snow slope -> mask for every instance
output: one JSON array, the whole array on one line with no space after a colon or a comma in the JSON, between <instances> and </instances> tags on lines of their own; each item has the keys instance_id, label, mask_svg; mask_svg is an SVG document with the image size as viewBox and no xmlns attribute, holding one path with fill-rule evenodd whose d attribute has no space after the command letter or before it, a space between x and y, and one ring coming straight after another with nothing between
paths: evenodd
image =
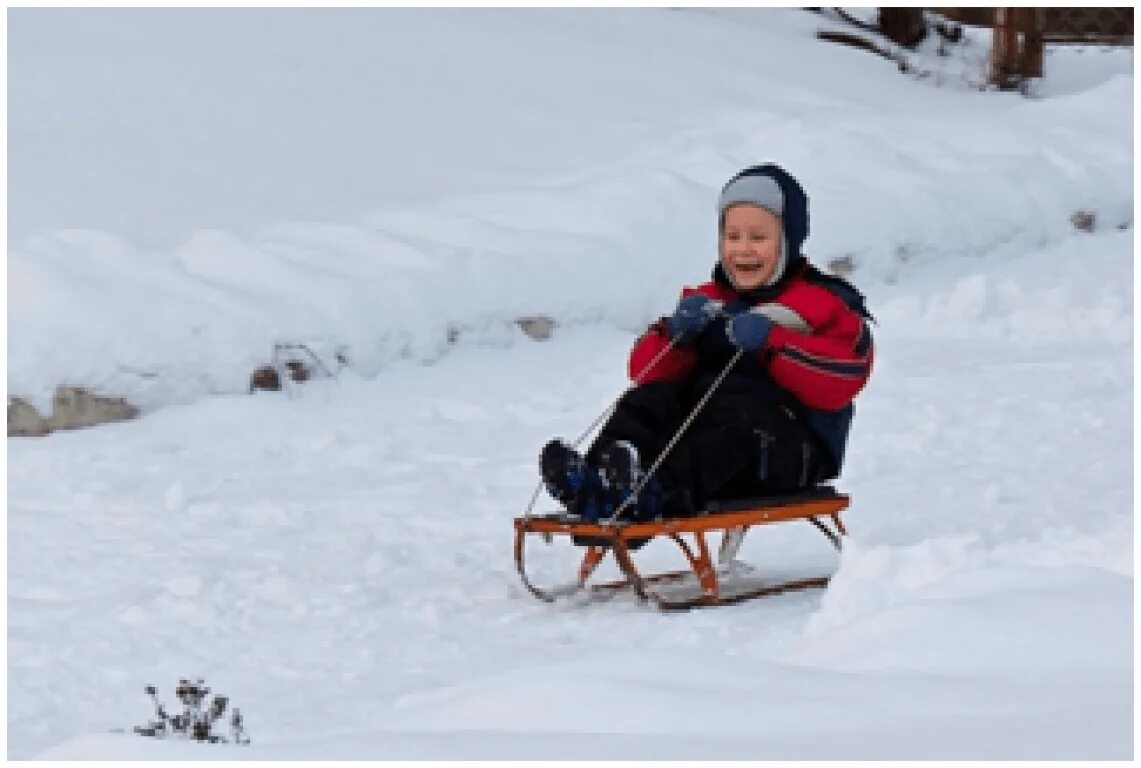
<instances>
[{"instance_id":1,"label":"snow slope","mask_svg":"<svg viewBox=\"0 0 1141 768\"><path fill-rule=\"evenodd\" d=\"M149 411L140 421L8 442L8 757L69 759L698 758L1130 758L1133 753L1132 57L1118 52L1057 52L1036 100L902 77L882 59L812 40L819 18L799 11L225 12L12 10L10 20L9 392L43 401L62 379L136 397ZM877 319L877 371L860 401L842 488L853 496L849 543L838 559L807 525L754 533L741 554L778 577L836 571L830 589L715 610L664 616L624 598L588 607L540 605L519 586L510 558L510 522L534 491L536 450L551 435L575 436L622 391L625 351L646 319L669 310L680 284L702 281L713 260L716 185L745 163L781 161L806 183L814 208L808 253L818 263L849 254ZM199 675L244 710L253 745L238 750L107 734L148 720L147 682L169 699L176 679ZM349 350L351 366L332 379L275 394L243 395L249 368L281 340ZM528 342L510 320L542 312L562 323L549 343ZM538 551L541 570L572 567L573 551ZM1068 219L1079 208L1097 213L1096 232L1076 232ZM653 543L642 553L649 564L672 564L674 553Z\"/></svg>"},{"instance_id":2,"label":"snow slope","mask_svg":"<svg viewBox=\"0 0 1141 768\"><path fill-rule=\"evenodd\" d=\"M498 337L518 316L544 314L566 323L607 321L632 330L663 309L713 251L712 193L733 171L771 157L791 168L812 193L814 230L808 252L820 264L848 255L866 283L895 279L902 264L939 256L1002 259L1004 253L1061 241L1076 208L1091 210L1109 227L1132 217L1132 62L1109 56L1090 88L1043 101L917 84L876 56L812 40L818 17L799 11L676 12L664 11L403 12L402 11L12 11L10 304L9 391L45 408L61 382L128 398L145 409L211 394L245 392L252 368L269 360L275 343L306 343L330 363L341 349L359 374L372 377L399 358L436 359L455 330ZM412 55L431 44L432 57Z\"/></svg>"}]
</instances>

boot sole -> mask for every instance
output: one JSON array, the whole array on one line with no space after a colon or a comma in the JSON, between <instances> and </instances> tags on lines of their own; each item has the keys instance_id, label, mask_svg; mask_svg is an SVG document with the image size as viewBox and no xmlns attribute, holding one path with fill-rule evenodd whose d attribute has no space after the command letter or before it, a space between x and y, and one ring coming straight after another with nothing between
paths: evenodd
<instances>
[{"instance_id":1,"label":"boot sole","mask_svg":"<svg viewBox=\"0 0 1141 768\"><path fill-rule=\"evenodd\" d=\"M569 485L568 471L577 458L572 449L561 443L550 443L543 448L540 458L540 474L547 489L557 501L571 511L578 499L579 493Z\"/></svg>"}]
</instances>

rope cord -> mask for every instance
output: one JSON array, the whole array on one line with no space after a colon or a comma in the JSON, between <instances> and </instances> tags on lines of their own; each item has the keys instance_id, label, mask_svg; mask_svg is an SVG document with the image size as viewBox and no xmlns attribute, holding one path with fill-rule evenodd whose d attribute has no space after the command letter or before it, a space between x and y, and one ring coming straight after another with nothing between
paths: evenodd
<instances>
[{"instance_id":1,"label":"rope cord","mask_svg":"<svg viewBox=\"0 0 1141 768\"><path fill-rule=\"evenodd\" d=\"M608 525L617 523L622 512L636 499L643 488L661 464L689 426L743 354L744 350L739 348L735 354L685 420L665 447L657 459L643 477L631 494L620 504L611 517L599 522Z\"/></svg>"},{"instance_id":2,"label":"rope cord","mask_svg":"<svg viewBox=\"0 0 1141 768\"><path fill-rule=\"evenodd\" d=\"M622 394L573 442L571 447L576 447L613 413L621 399ZM668 345L659 352L655 357L638 375L633 381L634 386L640 385L645 377L657 364L661 359L677 345L677 339L671 339Z\"/></svg>"},{"instance_id":3,"label":"rope cord","mask_svg":"<svg viewBox=\"0 0 1141 768\"><path fill-rule=\"evenodd\" d=\"M601 523L611 525L617 523L620 515L638 495L680 438L684 432L743 354L744 350L738 349L735 354L671 439L649 470L645 473L635 489L618 507L613 514ZM681 336L672 339L633 380L634 387L640 384L664 356L677 346ZM625 391L573 442L571 447L576 447L613 413ZM540 479L522 516L526 519L530 519L539 494L543 487L543 481ZM724 302L714 301L711 305L712 312L710 318L718 316L732 316L724 310Z\"/></svg>"},{"instance_id":4,"label":"rope cord","mask_svg":"<svg viewBox=\"0 0 1141 768\"><path fill-rule=\"evenodd\" d=\"M572 443L572 447L577 447L602 423L611 416L625 392L622 393L600 416L596 418L584 432ZM673 338L667 344L633 380L634 387L639 385L660 360L677 345L679 339ZM523 515L524 519L531 519L533 508L544 485L543 481L540 479L532 494L529 504L525 508Z\"/></svg>"}]
</instances>

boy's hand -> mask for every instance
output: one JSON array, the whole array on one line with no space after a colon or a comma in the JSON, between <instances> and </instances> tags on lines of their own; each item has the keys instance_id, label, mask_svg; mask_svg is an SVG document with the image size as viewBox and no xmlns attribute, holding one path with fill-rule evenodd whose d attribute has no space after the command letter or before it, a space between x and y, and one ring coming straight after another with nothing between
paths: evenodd
<instances>
[{"instance_id":1,"label":"boy's hand","mask_svg":"<svg viewBox=\"0 0 1141 768\"><path fill-rule=\"evenodd\" d=\"M731 343L739 348L749 352L755 352L762 347L772 327L772 321L764 315L754 311L747 311L733 316L726 325L726 333Z\"/></svg>"},{"instance_id":2,"label":"boy's hand","mask_svg":"<svg viewBox=\"0 0 1141 768\"><path fill-rule=\"evenodd\" d=\"M691 341L700 334L721 309L721 303L700 294L693 294L680 300L674 313L667 321L667 329L671 338L683 343Z\"/></svg>"}]
</instances>

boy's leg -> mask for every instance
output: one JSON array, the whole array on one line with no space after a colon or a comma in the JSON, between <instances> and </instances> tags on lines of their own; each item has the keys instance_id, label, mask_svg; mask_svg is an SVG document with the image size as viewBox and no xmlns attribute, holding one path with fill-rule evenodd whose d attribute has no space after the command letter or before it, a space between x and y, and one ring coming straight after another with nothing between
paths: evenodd
<instances>
[{"instance_id":1,"label":"boy's leg","mask_svg":"<svg viewBox=\"0 0 1141 768\"><path fill-rule=\"evenodd\" d=\"M636 450L641 472L647 471L660 456L686 416L683 401L683 390L675 383L660 381L631 388L620 399L613 414L600 431L586 456L587 462L596 468L615 455L615 445L621 441L629 442ZM671 451L650 482L656 482L660 495L661 513L666 516L679 516L692 514L692 475L686 440L681 440Z\"/></svg>"},{"instance_id":2,"label":"boy's leg","mask_svg":"<svg viewBox=\"0 0 1141 768\"><path fill-rule=\"evenodd\" d=\"M691 447L693 457L697 504L704 506L708 501L794 492L815 485L824 469L825 454L816 437L790 410L780 405L765 403L749 395L734 394L714 395L701 416L695 421Z\"/></svg>"}]
</instances>

